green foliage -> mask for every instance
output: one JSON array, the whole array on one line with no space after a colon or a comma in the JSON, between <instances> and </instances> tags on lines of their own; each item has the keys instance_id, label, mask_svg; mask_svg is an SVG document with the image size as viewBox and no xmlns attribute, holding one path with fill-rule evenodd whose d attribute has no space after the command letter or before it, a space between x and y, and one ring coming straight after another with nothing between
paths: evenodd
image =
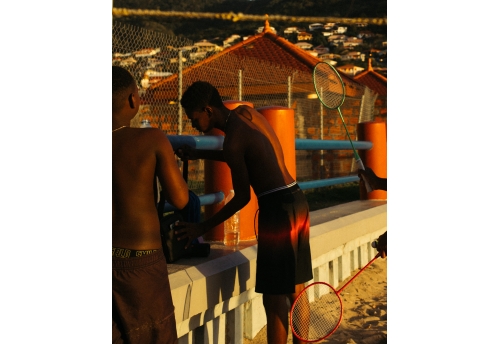
<instances>
[{"instance_id":1,"label":"green foliage","mask_svg":"<svg viewBox=\"0 0 500 344\"><path fill-rule=\"evenodd\" d=\"M327 47L329 46L327 38L320 32L318 31L313 31L312 34L312 39L311 44L315 47L321 45Z\"/></svg>"}]
</instances>

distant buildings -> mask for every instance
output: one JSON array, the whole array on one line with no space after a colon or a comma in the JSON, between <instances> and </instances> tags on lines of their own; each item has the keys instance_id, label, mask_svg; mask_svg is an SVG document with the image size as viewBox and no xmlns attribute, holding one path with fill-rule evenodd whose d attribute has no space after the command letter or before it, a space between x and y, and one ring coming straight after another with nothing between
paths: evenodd
<instances>
[{"instance_id":1,"label":"distant buildings","mask_svg":"<svg viewBox=\"0 0 500 344\"><path fill-rule=\"evenodd\" d=\"M182 62L191 65L205 59L209 56L219 53L251 38L252 36L243 37L235 33L222 41L222 46L206 40L202 40L191 45L178 48L170 47L151 47L132 52L113 54L112 61L113 65L122 65L135 71L135 76L141 78L139 84L145 89L171 75L172 71L179 62L179 56L182 56ZM347 36L348 27L335 23L313 23L307 26L308 30L297 26L288 27L283 31L285 40L292 35L296 47L310 55L335 66L339 62L348 64L336 68L348 75L355 76L365 69L354 65L351 61L364 61L366 55L354 49L359 46L365 44L365 39L369 40L374 37L373 33L367 30L361 31L355 36ZM377 63L386 61L387 50L380 51L372 48L370 54ZM321 32L328 42L326 46L322 45L314 46L313 39L315 32ZM267 32L277 35L276 29L266 22L266 26L256 28L257 35ZM340 53L334 54L333 51L339 52L339 48L347 48ZM358 27L367 26L359 23ZM388 42L383 42L385 47Z\"/></svg>"}]
</instances>

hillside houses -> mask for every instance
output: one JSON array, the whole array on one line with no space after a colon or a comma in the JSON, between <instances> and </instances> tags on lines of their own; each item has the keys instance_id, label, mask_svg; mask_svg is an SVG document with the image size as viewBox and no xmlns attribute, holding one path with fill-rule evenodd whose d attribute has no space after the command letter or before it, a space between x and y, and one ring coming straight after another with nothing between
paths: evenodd
<instances>
[{"instance_id":1,"label":"hillside houses","mask_svg":"<svg viewBox=\"0 0 500 344\"><path fill-rule=\"evenodd\" d=\"M347 32L348 28L345 26L337 26L332 28L332 33L335 34L343 34Z\"/></svg>"},{"instance_id":2,"label":"hillside houses","mask_svg":"<svg viewBox=\"0 0 500 344\"><path fill-rule=\"evenodd\" d=\"M332 35L328 37L328 41L331 46L341 45L342 44L346 41L348 37L345 35Z\"/></svg>"},{"instance_id":3,"label":"hillside houses","mask_svg":"<svg viewBox=\"0 0 500 344\"><path fill-rule=\"evenodd\" d=\"M334 28L335 24L336 23L327 23L324 25L324 29L327 30L332 30Z\"/></svg>"},{"instance_id":4,"label":"hillside houses","mask_svg":"<svg viewBox=\"0 0 500 344\"><path fill-rule=\"evenodd\" d=\"M122 52L113 54L112 61L113 65L119 65L133 69L135 77L141 79L137 82L146 89L160 81L168 75L178 72L179 56L182 55L182 63L187 67L233 47L243 42L251 39L254 35L243 37L237 34L231 34L224 40L218 39L219 45L207 40L203 40L180 47L152 47L130 52ZM342 64L347 65L344 69L346 74L355 76L365 69L360 67L353 68L357 61L364 62L366 58L365 53L357 50L365 43L365 39L373 38L374 34L367 30L359 31L357 36L347 34L349 27L333 23L312 23L305 28L297 26L286 27L283 32L284 36L279 38L288 41L293 36L292 44L311 56L335 66L340 70ZM387 50L380 50L372 49L370 54L379 65L386 60ZM279 37L275 28L267 24L256 29L257 35L262 34L265 30ZM320 32L326 39L323 44L318 44L317 36Z\"/></svg>"},{"instance_id":5,"label":"hillside houses","mask_svg":"<svg viewBox=\"0 0 500 344\"><path fill-rule=\"evenodd\" d=\"M344 61L361 60L363 61L366 55L356 51L350 51L342 55L341 56L341 60Z\"/></svg>"},{"instance_id":6,"label":"hillside houses","mask_svg":"<svg viewBox=\"0 0 500 344\"><path fill-rule=\"evenodd\" d=\"M298 33L297 38L298 41L308 41L312 40L313 36L311 33L303 31L302 31Z\"/></svg>"},{"instance_id":7,"label":"hillside houses","mask_svg":"<svg viewBox=\"0 0 500 344\"><path fill-rule=\"evenodd\" d=\"M314 47L313 50L317 55L317 56L327 54L329 54L329 48L321 45L320 46Z\"/></svg>"},{"instance_id":8,"label":"hillside houses","mask_svg":"<svg viewBox=\"0 0 500 344\"><path fill-rule=\"evenodd\" d=\"M323 30L324 28L324 24L320 23L314 23L309 25L309 29L310 31Z\"/></svg>"},{"instance_id":9,"label":"hillside houses","mask_svg":"<svg viewBox=\"0 0 500 344\"><path fill-rule=\"evenodd\" d=\"M229 47L236 43L238 43L242 39L240 35L234 34L232 35L223 41L223 47L224 49Z\"/></svg>"},{"instance_id":10,"label":"hillside houses","mask_svg":"<svg viewBox=\"0 0 500 344\"><path fill-rule=\"evenodd\" d=\"M256 33L262 33L265 27L263 26L259 27L258 28L256 31ZM269 30L272 30L270 31L276 34L277 32L275 28L274 27L270 27Z\"/></svg>"},{"instance_id":11,"label":"hillside houses","mask_svg":"<svg viewBox=\"0 0 500 344\"><path fill-rule=\"evenodd\" d=\"M289 27L284 30L284 34L289 34L298 33L302 31L303 31L305 30L301 30L297 27Z\"/></svg>"},{"instance_id":12,"label":"hillside houses","mask_svg":"<svg viewBox=\"0 0 500 344\"><path fill-rule=\"evenodd\" d=\"M139 58L142 57L150 57L160 52L160 48L146 48L148 49L143 49L139 51L137 51L132 54L136 55L134 56Z\"/></svg>"},{"instance_id":13,"label":"hillside houses","mask_svg":"<svg viewBox=\"0 0 500 344\"><path fill-rule=\"evenodd\" d=\"M352 64L347 64L347 65L336 67L336 69L350 76L354 76L359 73L365 70L364 69L364 68L356 66Z\"/></svg>"},{"instance_id":14,"label":"hillside houses","mask_svg":"<svg viewBox=\"0 0 500 344\"><path fill-rule=\"evenodd\" d=\"M299 42L294 45L301 49L308 51L312 49L313 45L311 43L305 42Z\"/></svg>"},{"instance_id":15,"label":"hillside houses","mask_svg":"<svg viewBox=\"0 0 500 344\"><path fill-rule=\"evenodd\" d=\"M343 46L346 48L355 47L361 44L363 44L363 39L362 39L355 37L347 37L347 39L343 42Z\"/></svg>"}]
</instances>

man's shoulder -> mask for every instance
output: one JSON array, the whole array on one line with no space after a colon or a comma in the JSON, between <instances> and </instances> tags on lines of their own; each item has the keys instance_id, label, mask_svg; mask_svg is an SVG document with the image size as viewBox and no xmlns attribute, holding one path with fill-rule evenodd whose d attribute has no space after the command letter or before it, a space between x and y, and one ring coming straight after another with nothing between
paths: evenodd
<instances>
[{"instance_id":1,"label":"man's shoulder","mask_svg":"<svg viewBox=\"0 0 500 344\"><path fill-rule=\"evenodd\" d=\"M134 128L136 129L132 132L138 139L149 140L162 140L167 139L166 135L164 132L157 128Z\"/></svg>"},{"instance_id":2,"label":"man's shoulder","mask_svg":"<svg viewBox=\"0 0 500 344\"><path fill-rule=\"evenodd\" d=\"M127 145L142 146L156 146L159 144L169 144L169 140L164 132L157 128L131 128L128 134L124 136L117 140L114 139L113 143L119 145L122 143Z\"/></svg>"}]
</instances>

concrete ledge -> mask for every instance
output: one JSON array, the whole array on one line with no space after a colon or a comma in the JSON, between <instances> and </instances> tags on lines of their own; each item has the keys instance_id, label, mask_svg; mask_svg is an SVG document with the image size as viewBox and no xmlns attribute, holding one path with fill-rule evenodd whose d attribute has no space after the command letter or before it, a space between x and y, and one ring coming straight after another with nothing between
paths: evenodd
<instances>
[{"instance_id":1,"label":"concrete ledge","mask_svg":"<svg viewBox=\"0 0 500 344\"><path fill-rule=\"evenodd\" d=\"M251 339L266 325L265 313L262 304L262 295L255 293L255 282L257 247L255 243L236 251L216 252L217 258L194 262L193 266L187 266L189 262L185 260L181 263L186 267L169 275L180 343L219 343L243 343L243 337ZM321 210L311 213L311 226L310 239L314 276L314 281L326 281L335 286L350 276L351 272L365 265L377 253L369 244L387 230L387 205L385 201L357 201Z\"/></svg>"},{"instance_id":2,"label":"concrete ledge","mask_svg":"<svg viewBox=\"0 0 500 344\"><path fill-rule=\"evenodd\" d=\"M366 243L375 239L386 230L387 218L387 204L382 204L374 208L370 208L328 221L328 216L335 216L336 211L333 207L318 211L318 217L327 221L311 225L310 243L312 260L332 250L333 246L337 248L342 245L351 245L344 248L347 253L355 247L359 246L361 242ZM346 204L344 208L348 207L354 211L358 206L363 204L363 201L357 201Z\"/></svg>"}]
</instances>

